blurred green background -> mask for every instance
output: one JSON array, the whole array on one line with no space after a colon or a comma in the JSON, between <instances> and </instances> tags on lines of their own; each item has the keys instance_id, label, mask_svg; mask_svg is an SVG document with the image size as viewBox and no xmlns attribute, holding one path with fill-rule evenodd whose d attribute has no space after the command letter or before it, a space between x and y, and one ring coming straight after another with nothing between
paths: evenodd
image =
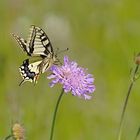
<instances>
[{"instance_id":1,"label":"blurred green background","mask_svg":"<svg viewBox=\"0 0 140 140\"><path fill-rule=\"evenodd\" d=\"M68 47L69 51L60 56L60 59L63 60L63 55L68 55L72 61L74 60L84 67L88 68L89 72L93 74L95 78L96 91L90 101L86 101L73 96L69 93L63 97L59 110L56 122L54 140L115 140L118 128L123 104L130 81L130 70L134 65L134 54L140 51L140 1L136 0L67 0L39 0L1 0L0 3L0 65L0 139L2 139L10 133L12 124L18 122L22 124L25 129L25 135L27 140L45 140L49 139L51 122L55 104L61 89L60 85L50 88L48 85L47 74L42 74L37 85L34 86L32 83L25 83L22 87L17 86L22 79L17 68L27 56L21 50L16 42L11 35L12 32L26 39L28 35L30 25L33 24L42 28L48 35L54 48L59 48L62 50ZM140 81L137 82L132 91L125 117L125 120L123 132L123 140L133 140L137 130L140 125Z\"/></svg>"}]
</instances>

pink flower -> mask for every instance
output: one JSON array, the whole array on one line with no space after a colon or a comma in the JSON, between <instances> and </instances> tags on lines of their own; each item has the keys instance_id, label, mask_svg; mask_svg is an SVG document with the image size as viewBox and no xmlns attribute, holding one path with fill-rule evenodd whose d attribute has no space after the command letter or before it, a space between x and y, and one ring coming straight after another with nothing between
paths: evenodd
<instances>
[{"instance_id":1,"label":"pink flower","mask_svg":"<svg viewBox=\"0 0 140 140\"><path fill-rule=\"evenodd\" d=\"M72 92L72 95L76 96L83 97L86 99L91 99L91 96L88 94L92 94L95 90L95 85L93 85L94 79L92 75L87 73L87 69L85 69L81 67L79 67L77 63L73 61L70 61L66 55L64 58L64 65L60 66L53 65L50 69L52 72L52 73L49 77L48 75L48 79L53 79L49 86L53 87L56 83L59 83L63 85L63 88L66 93L68 92Z\"/></svg>"}]
</instances>

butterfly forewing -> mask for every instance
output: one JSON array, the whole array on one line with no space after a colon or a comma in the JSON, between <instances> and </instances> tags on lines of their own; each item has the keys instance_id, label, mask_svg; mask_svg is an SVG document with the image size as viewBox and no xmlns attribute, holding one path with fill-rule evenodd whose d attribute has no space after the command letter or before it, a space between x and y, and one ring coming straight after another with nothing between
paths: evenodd
<instances>
[{"instance_id":1,"label":"butterfly forewing","mask_svg":"<svg viewBox=\"0 0 140 140\"><path fill-rule=\"evenodd\" d=\"M27 54L28 56L29 54L29 49L27 49L27 41L20 37L14 34L12 34L15 39L18 43L22 50L26 52Z\"/></svg>"},{"instance_id":2,"label":"butterfly forewing","mask_svg":"<svg viewBox=\"0 0 140 140\"><path fill-rule=\"evenodd\" d=\"M34 50L34 42L36 35L35 30L35 26L31 26L30 28L30 32L27 42L27 47L29 48L29 52L32 56L32 54Z\"/></svg>"},{"instance_id":3,"label":"butterfly forewing","mask_svg":"<svg viewBox=\"0 0 140 140\"><path fill-rule=\"evenodd\" d=\"M43 47L44 46L46 50L45 54L46 52L47 56L48 54L53 53L53 49L49 39L46 34L41 28L37 27L36 28L36 35L40 37Z\"/></svg>"},{"instance_id":4,"label":"butterfly forewing","mask_svg":"<svg viewBox=\"0 0 140 140\"><path fill-rule=\"evenodd\" d=\"M33 56L47 56L48 54L53 52L53 49L49 40L49 39L45 33L41 28L37 27L36 28L33 24L30 29L30 33L27 44L28 48L30 48L30 54Z\"/></svg>"}]
</instances>

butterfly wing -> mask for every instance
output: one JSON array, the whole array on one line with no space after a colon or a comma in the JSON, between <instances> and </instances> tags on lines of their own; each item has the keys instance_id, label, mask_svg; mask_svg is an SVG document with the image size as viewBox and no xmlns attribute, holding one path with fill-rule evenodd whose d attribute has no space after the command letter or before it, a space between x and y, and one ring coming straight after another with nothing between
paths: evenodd
<instances>
[{"instance_id":1,"label":"butterfly wing","mask_svg":"<svg viewBox=\"0 0 140 140\"><path fill-rule=\"evenodd\" d=\"M29 50L29 48L27 48L27 41L22 38L18 36L13 33L14 34L12 34L15 39L18 43L21 49L27 53L27 55L30 55Z\"/></svg>"},{"instance_id":2,"label":"butterfly wing","mask_svg":"<svg viewBox=\"0 0 140 140\"><path fill-rule=\"evenodd\" d=\"M28 52L32 55L30 56L40 56L45 57L49 55L47 54L53 54L53 49L49 39L44 31L40 28L33 25L32 25L30 29L30 33L27 43L27 47L31 50Z\"/></svg>"},{"instance_id":3,"label":"butterfly wing","mask_svg":"<svg viewBox=\"0 0 140 140\"><path fill-rule=\"evenodd\" d=\"M15 39L16 39L20 46L22 50L26 52L28 56L38 56L45 57L49 55L47 54L52 54L53 56L53 49L49 39L45 32L40 28L33 25L32 25L30 29L30 33L27 41L20 37L14 34L12 34Z\"/></svg>"},{"instance_id":4,"label":"butterfly wing","mask_svg":"<svg viewBox=\"0 0 140 140\"><path fill-rule=\"evenodd\" d=\"M20 85L25 82L27 81L34 82L36 83L38 79L40 71L39 65L41 64L42 60L31 63L30 64L30 60L29 59L25 59L27 60L24 60L22 65L19 67L20 73L23 79L23 80L20 84Z\"/></svg>"},{"instance_id":5,"label":"butterfly wing","mask_svg":"<svg viewBox=\"0 0 140 140\"><path fill-rule=\"evenodd\" d=\"M14 37L17 41L22 49L22 50L26 52L28 56L39 56L42 60L31 63L29 59L24 60L22 65L19 67L20 73L23 79L23 80L20 84L20 85L25 82L27 81L34 82L36 83L40 74L45 72L56 60L51 43L48 37L44 31L40 28L33 25L32 25L30 29L30 32L29 37L27 41L20 37L13 34Z\"/></svg>"}]
</instances>

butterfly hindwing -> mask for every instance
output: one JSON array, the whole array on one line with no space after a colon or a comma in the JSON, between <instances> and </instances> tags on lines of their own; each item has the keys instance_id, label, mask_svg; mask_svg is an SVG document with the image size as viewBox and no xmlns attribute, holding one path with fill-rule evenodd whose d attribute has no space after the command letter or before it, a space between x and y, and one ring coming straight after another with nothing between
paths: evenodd
<instances>
[{"instance_id":1,"label":"butterfly hindwing","mask_svg":"<svg viewBox=\"0 0 140 140\"><path fill-rule=\"evenodd\" d=\"M22 65L19 67L20 73L23 79L23 82L28 81L32 82L36 82L37 80L37 76L38 76L40 72L39 71L39 65L40 65L42 61L41 60L36 62L31 63L29 59L25 59L27 60L24 60Z\"/></svg>"}]
</instances>

